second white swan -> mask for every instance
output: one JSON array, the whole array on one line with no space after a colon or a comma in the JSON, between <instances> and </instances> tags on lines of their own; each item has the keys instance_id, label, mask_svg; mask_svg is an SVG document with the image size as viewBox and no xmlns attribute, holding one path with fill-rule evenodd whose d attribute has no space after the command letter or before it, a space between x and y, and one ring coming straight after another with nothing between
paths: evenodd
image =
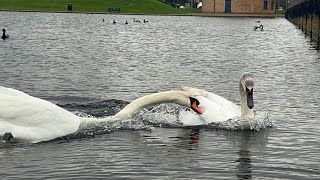
<instances>
[{"instance_id":1,"label":"second white swan","mask_svg":"<svg viewBox=\"0 0 320 180\"><path fill-rule=\"evenodd\" d=\"M196 96L200 103L200 107L203 111L202 115L195 114L189 111L182 112L180 118L183 124L183 125L187 126L202 125L208 124L214 122L220 122L225 121L232 118L241 116L243 120L249 121L249 120L254 118L253 108L254 106L253 95L254 79L252 73L245 73L241 75L239 82L240 107L232 102L220 96L213 93L202 90L189 87L184 88L185 91L187 91ZM201 94L201 96L197 96L197 94Z\"/></svg>"}]
</instances>

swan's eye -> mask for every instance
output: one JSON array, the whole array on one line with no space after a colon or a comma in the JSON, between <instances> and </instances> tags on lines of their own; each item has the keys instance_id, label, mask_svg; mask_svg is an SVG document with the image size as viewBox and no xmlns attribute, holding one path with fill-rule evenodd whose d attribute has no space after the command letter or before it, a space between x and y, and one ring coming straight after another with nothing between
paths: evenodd
<instances>
[{"instance_id":1,"label":"swan's eye","mask_svg":"<svg viewBox=\"0 0 320 180\"><path fill-rule=\"evenodd\" d=\"M196 105L199 106L200 102L196 99Z\"/></svg>"}]
</instances>

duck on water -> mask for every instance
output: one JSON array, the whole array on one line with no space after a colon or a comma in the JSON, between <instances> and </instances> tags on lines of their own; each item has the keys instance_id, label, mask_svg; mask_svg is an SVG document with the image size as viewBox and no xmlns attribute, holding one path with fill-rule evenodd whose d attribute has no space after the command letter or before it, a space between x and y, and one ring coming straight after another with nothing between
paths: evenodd
<instances>
[{"instance_id":1,"label":"duck on water","mask_svg":"<svg viewBox=\"0 0 320 180\"><path fill-rule=\"evenodd\" d=\"M1 37L4 41L6 39L10 37L8 36L10 35L6 34L6 30L4 29L2 29L3 33Z\"/></svg>"}]
</instances>

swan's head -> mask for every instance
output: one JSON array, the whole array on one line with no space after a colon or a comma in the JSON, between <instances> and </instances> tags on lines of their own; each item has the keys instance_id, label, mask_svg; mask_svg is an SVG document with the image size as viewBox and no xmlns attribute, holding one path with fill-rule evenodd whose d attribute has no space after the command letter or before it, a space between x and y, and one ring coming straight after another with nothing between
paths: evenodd
<instances>
[{"instance_id":1,"label":"swan's head","mask_svg":"<svg viewBox=\"0 0 320 180\"><path fill-rule=\"evenodd\" d=\"M189 97L190 103L190 108L199 114L202 114L203 112L199 107L200 102L196 99L192 97Z\"/></svg>"},{"instance_id":2,"label":"swan's head","mask_svg":"<svg viewBox=\"0 0 320 180\"><path fill-rule=\"evenodd\" d=\"M187 91L175 91L178 93L175 93L174 98L175 98L175 102L179 104L190 108L196 112L196 113L201 114L204 112L199 108L200 103L199 100L196 99L194 95Z\"/></svg>"},{"instance_id":3,"label":"swan's head","mask_svg":"<svg viewBox=\"0 0 320 180\"><path fill-rule=\"evenodd\" d=\"M4 32L7 30L3 29L1 30Z\"/></svg>"},{"instance_id":4,"label":"swan's head","mask_svg":"<svg viewBox=\"0 0 320 180\"><path fill-rule=\"evenodd\" d=\"M243 98L245 97L247 101L246 100L248 108L251 109L254 107L253 95L254 79L252 74L250 73L245 73L241 75L239 85L239 90L241 98Z\"/></svg>"},{"instance_id":5,"label":"swan's head","mask_svg":"<svg viewBox=\"0 0 320 180\"><path fill-rule=\"evenodd\" d=\"M203 90L190 87L182 87L181 90L186 93L186 96L189 96L190 103L191 105L191 109L192 109L199 114L201 114L204 112L198 107L200 104L199 100L194 97L198 96L202 96L207 97L208 93L207 91Z\"/></svg>"}]
</instances>

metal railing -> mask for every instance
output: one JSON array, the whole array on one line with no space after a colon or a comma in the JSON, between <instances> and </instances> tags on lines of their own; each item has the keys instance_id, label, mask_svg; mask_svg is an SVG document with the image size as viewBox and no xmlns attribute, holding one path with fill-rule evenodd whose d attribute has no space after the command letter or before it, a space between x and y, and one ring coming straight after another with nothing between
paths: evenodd
<instances>
[{"instance_id":1,"label":"metal railing","mask_svg":"<svg viewBox=\"0 0 320 180\"><path fill-rule=\"evenodd\" d=\"M292 7L286 11L285 15L286 19L287 19L297 26L307 35L309 35L312 41L316 41L318 51L320 48L320 0L308 0L300 3Z\"/></svg>"}]
</instances>

